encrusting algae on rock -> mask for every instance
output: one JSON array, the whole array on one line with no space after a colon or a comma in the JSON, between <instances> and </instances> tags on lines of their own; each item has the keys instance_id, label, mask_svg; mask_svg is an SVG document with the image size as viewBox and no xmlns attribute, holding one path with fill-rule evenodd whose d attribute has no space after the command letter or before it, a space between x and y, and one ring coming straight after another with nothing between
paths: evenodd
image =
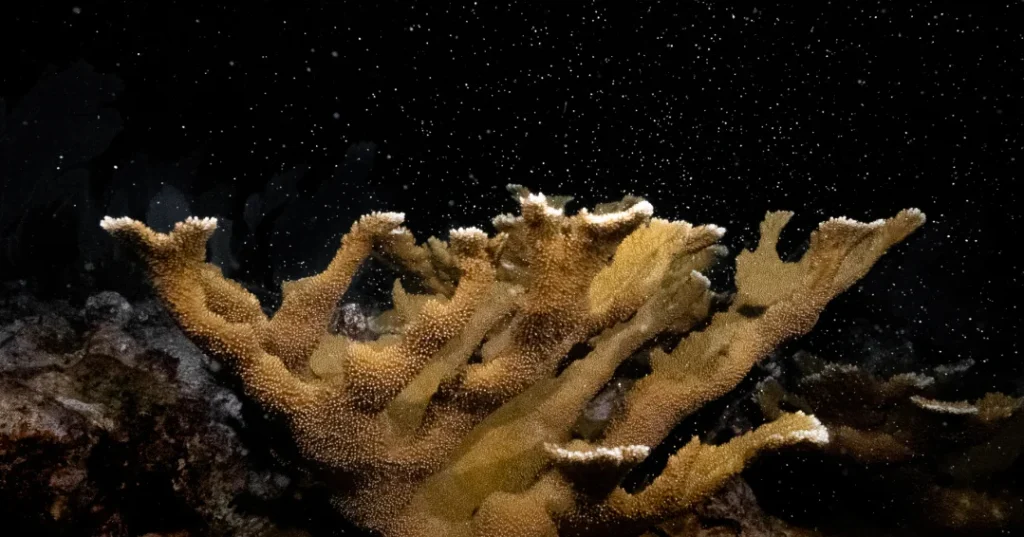
<instances>
[{"instance_id":1,"label":"encrusting algae on rock","mask_svg":"<svg viewBox=\"0 0 1024 537\"><path fill-rule=\"evenodd\" d=\"M496 216L494 236L472 227L452 230L447 242L435 239L417 245L399 213L371 213L355 222L329 266L320 274L284 284L281 308L269 319L254 296L206 261L206 243L217 225L214 219L189 218L164 235L128 218L104 218L101 226L142 256L155 289L190 339L238 374L248 396L287 423L302 454L336 485L336 505L347 517L386 536L521 537L639 535L658 524L686 513L738 472L759 452L801 442L827 443L828 433L815 416L791 412L722 445L705 445L695 438L673 455L659 475L644 489L628 493L619 483L686 416L735 387L756 363L782 342L810 331L828 302L863 276L887 249L917 229L926 219L916 208L868 224L841 217L827 220L812 234L808 250L798 262L782 262L776 251L777 238L793 213L771 211L762 222L759 246L736 256L736 291L727 307L711 309L715 296L702 272L723 255L721 227L654 218L651 203L632 196L569 216L563 209L568 199L549 197L512 186L521 214ZM357 269L371 254L386 257L404 268L429 293L412 294L395 282L392 310L384 314L396 332L372 341L357 341L328 331L331 316ZM626 359L666 333L683 337L675 349L652 349L649 373L625 389L621 408L594 439L573 438L573 425ZM590 352L566 365L569 352L585 343Z\"/></svg>"}]
</instances>

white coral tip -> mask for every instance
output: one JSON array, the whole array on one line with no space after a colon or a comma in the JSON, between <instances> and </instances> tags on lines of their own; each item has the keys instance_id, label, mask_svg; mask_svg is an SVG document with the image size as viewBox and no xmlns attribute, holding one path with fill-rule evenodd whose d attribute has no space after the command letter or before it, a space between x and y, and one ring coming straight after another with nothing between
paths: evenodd
<instances>
[{"instance_id":1,"label":"white coral tip","mask_svg":"<svg viewBox=\"0 0 1024 537\"><path fill-rule=\"evenodd\" d=\"M560 216L564 215L563 209L554 207L549 204L546 196L542 193L530 193L524 197L520 196L520 201L524 209L530 206L534 206L542 208L546 216Z\"/></svg>"},{"instance_id":2,"label":"white coral tip","mask_svg":"<svg viewBox=\"0 0 1024 537\"><path fill-rule=\"evenodd\" d=\"M614 225L620 223L634 221L637 216L648 218L653 214L653 207L648 201L644 200L630 206L627 210L613 212L602 214L592 214L587 211L580 211L580 215L584 218L587 223L598 226Z\"/></svg>"},{"instance_id":3,"label":"white coral tip","mask_svg":"<svg viewBox=\"0 0 1024 537\"><path fill-rule=\"evenodd\" d=\"M216 229L217 219L213 217L209 217L201 218L193 216L186 217L185 223L191 225L198 227L204 230L211 230Z\"/></svg>"},{"instance_id":4,"label":"white coral tip","mask_svg":"<svg viewBox=\"0 0 1024 537\"><path fill-rule=\"evenodd\" d=\"M374 212L373 215L389 223L394 225L398 225L403 223L406 215L402 212Z\"/></svg>"},{"instance_id":5,"label":"white coral tip","mask_svg":"<svg viewBox=\"0 0 1024 537\"><path fill-rule=\"evenodd\" d=\"M980 411L977 406L963 401L957 402L952 402L936 400L915 395L910 397L911 401L920 408L940 413L956 415L967 415L976 414Z\"/></svg>"},{"instance_id":6,"label":"white coral tip","mask_svg":"<svg viewBox=\"0 0 1024 537\"><path fill-rule=\"evenodd\" d=\"M711 283L710 279L697 270L691 270L690 277L699 282L702 286L706 288L710 287Z\"/></svg>"},{"instance_id":7,"label":"white coral tip","mask_svg":"<svg viewBox=\"0 0 1024 537\"><path fill-rule=\"evenodd\" d=\"M922 225L927 219L925 213L917 208L909 208L904 211L907 216L919 221Z\"/></svg>"},{"instance_id":8,"label":"white coral tip","mask_svg":"<svg viewBox=\"0 0 1024 537\"><path fill-rule=\"evenodd\" d=\"M718 238L722 238L726 233L726 228L713 224L709 224L704 226L709 232L713 234Z\"/></svg>"},{"instance_id":9,"label":"white coral tip","mask_svg":"<svg viewBox=\"0 0 1024 537\"><path fill-rule=\"evenodd\" d=\"M645 200L643 200L630 207L628 211L632 213L641 214L649 217L653 215L654 209L652 204Z\"/></svg>"},{"instance_id":10,"label":"white coral tip","mask_svg":"<svg viewBox=\"0 0 1024 537\"><path fill-rule=\"evenodd\" d=\"M101 228L109 232L124 228L131 225L134 221L134 220L128 217L117 217L105 216L100 223Z\"/></svg>"},{"instance_id":11,"label":"white coral tip","mask_svg":"<svg viewBox=\"0 0 1024 537\"><path fill-rule=\"evenodd\" d=\"M811 423L811 427L806 429L797 430L790 433L790 437L796 440L807 441L817 444L827 444L829 441L829 433L827 429L815 415L809 415L808 417ZM798 415L806 415L802 412L797 412Z\"/></svg>"},{"instance_id":12,"label":"white coral tip","mask_svg":"<svg viewBox=\"0 0 1024 537\"><path fill-rule=\"evenodd\" d=\"M449 235L450 239L457 240L486 240L487 236L485 232L478 228L474 227L464 227L450 230Z\"/></svg>"},{"instance_id":13,"label":"white coral tip","mask_svg":"<svg viewBox=\"0 0 1024 537\"><path fill-rule=\"evenodd\" d=\"M650 447L645 445L635 445L619 446L611 448L599 447L583 450L569 449L545 443L545 448L552 457L560 461L578 463L592 463L596 462L610 464L636 463L646 458L650 452Z\"/></svg>"},{"instance_id":14,"label":"white coral tip","mask_svg":"<svg viewBox=\"0 0 1024 537\"><path fill-rule=\"evenodd\" d=\"M547 204L546 196L542 193L529 193L524 197L520 197L522 203L539 204Z\"/></svg>"},{"instance_id":15,"label":"white coral tip","mask_svg":"<svg viewBox=\"0 0 1024 537\"><path fill-rule=\"evenodd\" d=\"M492 219L492 223L495 227L500 229L510 227L521 221L521 217L505 213L498 215Z\"/></svg>"}]
</instances>

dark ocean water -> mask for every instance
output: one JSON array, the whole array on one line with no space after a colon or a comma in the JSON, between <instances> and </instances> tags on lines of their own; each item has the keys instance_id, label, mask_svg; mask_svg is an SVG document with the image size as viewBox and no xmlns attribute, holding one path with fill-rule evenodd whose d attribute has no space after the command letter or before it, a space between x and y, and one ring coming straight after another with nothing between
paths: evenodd
<instances>
[{"instance_id":1,"label":"dark ocean water","mask_svg":"<svg viewBox=\"0 0 1024 537\"><path fill-rule=\"evenodd\" d=\"M567 212L632 195L649 200L657 217L726 227L722 242L732 254L754 246L765 211L790 210L797 213L779 241L782 258L798 260L818 222L841 215L868 223L914 206L929 216L921 229L887 253L862 281L828 305L813 332L776 350L726 395L685 419L625 483L640 490L691 435L719 444L763 421L765 386L787 396L781 410L814 412L831 429L884 431L915 451L894 463L881 455L800 448L762 456L698 513L700 524L653 535L798 535L796 527L826 535L1024 535L1024 491L1021 483L1024 408L982 425L959 413L935 421L913 414L928 404L881 398L887 380L912 373L933 379L936 399L973 402L990 393L1024 397L1018 247L1024 128L1020 81L1024 75L1024 5L878 2L728 6L715 2L484 2L257 2L227 3L21 3L0 15L0 158L0 511L18 535L359 535L361 531L333 511L321 471L301 464L286 428L248 401L238 383L187 341L154 298L141 265L97 225L103 216L130 216L161 232L192 215L218 217L208 259L273 310L280 302L280 283L323 271L352 222L370 211L400 211L419 240L465 226L489 227L491 217L518 210L505 185L574 198ZM390 306L394 267L376 261L357 273L333 327L354 338L375 338L374 317ZM602 392L610 402L648 372L642 363ZM730 262L706 272L716 292L732 290Z\"/></svg>"}]
</instances>

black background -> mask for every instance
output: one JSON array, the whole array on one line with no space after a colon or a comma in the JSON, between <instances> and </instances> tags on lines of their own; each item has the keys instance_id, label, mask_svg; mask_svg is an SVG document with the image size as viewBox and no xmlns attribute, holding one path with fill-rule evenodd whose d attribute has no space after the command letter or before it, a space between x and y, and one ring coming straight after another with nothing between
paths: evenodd
<instances>
[{"instance_id":1,"label":"black background","mask_svg":"<svg viewBox=\"0 0 1024 537\"><path fill-rule=\"evenodd\" d=\"M103 215L142 217L158 227L190 214L221 217L227 272L271 292L282 279L305 275L326 264L340 235L358 215L373 210L404 210L409 227L422 238L461 225L485 225L490 216L516 208L503 187L515 182L546 193L577 195L577 207L634 193L648 198L662 217L723 225L732 251L756 241L757 222L766 210L795 209L786 248L797 248L817 222L834 215L872 221L911 206L922 208L930 221L828 310L813 338L831 359L844 359L841 335L850 319L865 319L912 343L921 360L938 363L970 358L979 363L970 386L1013 391L1020 372L1020 263L1013 260L1021 227L1016 182L1021 172L1022 3L894 2L784 2L757 8L706 1L652 2L238 2L18 2L3 8L0 85L6 117L0 125L0 227L4 278L24 278L41 293L77 299L101 288L131 291L141 278L95 226Z\"/></svg>"}]
</instances>

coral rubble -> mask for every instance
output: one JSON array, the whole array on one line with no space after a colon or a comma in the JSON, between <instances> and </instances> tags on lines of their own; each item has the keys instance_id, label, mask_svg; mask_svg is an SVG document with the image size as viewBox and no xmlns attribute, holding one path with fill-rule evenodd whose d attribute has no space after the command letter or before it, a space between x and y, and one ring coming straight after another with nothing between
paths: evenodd
<instances>
[{"instance_id":1,"label":"coral rubble","mask_svg":"<svg viewBox=\"0 0 1024 537\"><path fill-rule=\"evenodd\" d=\"M272 515L292 508L291 492L297 487L278 469L247 454L241 428L257 433L241 412L242 405L234 394L214 381L206 370L208 358L181 334L159 303L149 300L132 304L116 293L102 292L91 296L80 309L64 301L40 301L24 284L4 282L0 284L0 513L4 521L3 535L41 535L121 537L151 533L219 537L269 537L276 528Z\"/></svg>"}]
</instances>

